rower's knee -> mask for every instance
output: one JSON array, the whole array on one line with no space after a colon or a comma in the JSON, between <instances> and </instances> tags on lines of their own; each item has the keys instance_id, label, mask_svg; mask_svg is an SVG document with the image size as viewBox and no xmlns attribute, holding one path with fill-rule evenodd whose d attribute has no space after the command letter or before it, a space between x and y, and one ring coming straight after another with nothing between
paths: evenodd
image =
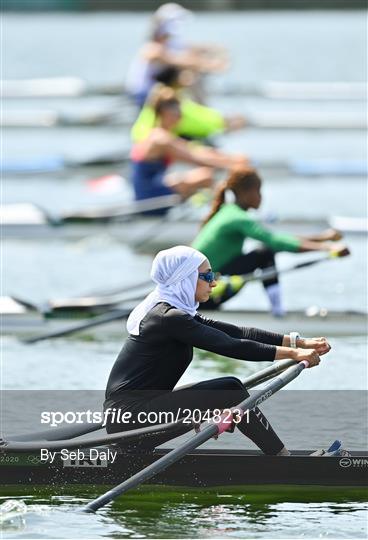
<instances>
[{"instance_id":1,"label":"rower's knee","mask_svg":"<svg viewBox=\"0 0 368 540\"><path fill-rule=\"evenodd\" d=\"M194 169L193 169L185 174L184 180L186 184L193 187L193 189L206 188L211 188L213 184L214 178L214 169L207 167L199 167Z\"/></svg>"},{"instance_id":2,"label":"rower's knee","mask_svg":"<svg viewBox=\"0 0 368 540\"><path fill-rule=\"evenodd\" d=\"M200 182L202 187L211 187L213 183L214 179L214 169L209 167L201 167L195 170L198 182Z\"/></svg>"},{"instance_id":3,"label":"rower's knee","mask_svg":"<svg viewBox=\"0 0 368 540\"><path fill-rule=\"evenodd\" d=\"M256 247L255 252L261 261L268 263L273 263L275 259L275 252L270 248L266 246L262 246L262 247L257 248Z\"/></svg>"},{"instance_id":4,"label":"rower's knee","mask_svg":"<svg viewBox=\"0 0 368 540\"><path fill-rule=\"evenodd\" d=\"M240 379L239 379L235 377L231 376L229 377L224 377L220 379L222 382L224 388L225 386L227 390L241 390L247 392L247 391Z\"/></svg>"}]
</instances>

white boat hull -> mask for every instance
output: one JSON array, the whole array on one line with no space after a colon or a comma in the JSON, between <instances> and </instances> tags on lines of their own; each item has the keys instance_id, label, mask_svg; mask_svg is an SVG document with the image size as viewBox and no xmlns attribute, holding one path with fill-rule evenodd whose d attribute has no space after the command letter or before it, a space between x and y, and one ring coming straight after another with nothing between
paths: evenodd
<instances>
[{"instance_id":1,"label":"white boat hull","mask_svg":"<svg viewBox=\"0 0 368 540\"><path fill-rule=\"evenodd\" d=\"M200 226L199 218L194 216L189 216L187 209L185 215L157 217L137 217L133 219L118 220L106 222L93 220L77 223L51 224L48 220L43 211L32 205L23 204L5 205L0 210L3 238L50 240L60 239L67 240L77 240L96 235L108 235L136 248L142 248L142 250L155 251L176 245L190 244L198 233ZM308 218L288 217L267 225L273 230L278 230L298 234L313 234L331 226L332 221L327 218ZM338 218L339 231L348 234L367 234L367 218Z\"/></svg>"},{"instance_id":2,"label":"white boat hull","mask_svg":"<svg viewBox=\"0 0 368 540\"><path fill-rule=\"evenodd\" d=\"M248 326L261 328L280 333L288 333L293 330L299 331L304 336L342 336L365 335L368 321L367 314L360 312L338 312L315 308L311 308L305 312L301 311L289 311L287 315L281 318L275 318L268 311L254 310L245 311L237 310L202 311L203 315L209 318L226 321L241 326ZM7 335L28 336L60 330L69 328L81 320L73 318L65 319L45 319L41 314L24 309L23 313L2 313L2 334ZM118 337L126 337L125 319L115 321L86 330L80 334L91 335L97 338Z\"/></svg>"}]
</instances>

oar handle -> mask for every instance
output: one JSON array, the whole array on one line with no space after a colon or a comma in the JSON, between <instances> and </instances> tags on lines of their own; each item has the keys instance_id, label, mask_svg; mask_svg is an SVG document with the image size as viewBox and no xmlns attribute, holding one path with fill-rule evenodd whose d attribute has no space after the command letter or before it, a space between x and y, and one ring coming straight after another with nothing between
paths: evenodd
<instances>
[{"instance_id":1,"label":"oar handle","mask_svg":"<svg viewBox=\"0 0 368 540\"><path fill-rule=\"evenodd\" d=\"M343 246L342 248L336 251L331 251L329 255L331 259L332 258L341 258L347 256L348 256L351 254L350 250L347 246Z\"/></svg>"},{"instance_id":2,"label":"oar handle","mask_svg":"<svg viewBox=\"0 0 368 540\"><path fill-rule=\"evenodd\" d=\"M68 213L64 213L61 217L63 223L77 222L110 221L126 218L131 218L145 212L168 209L180 203L181 199L179 195L174 194L155 197L138 201L134 201L122 205L111 207L100 207Z\"/></svg>"}]
</instances>

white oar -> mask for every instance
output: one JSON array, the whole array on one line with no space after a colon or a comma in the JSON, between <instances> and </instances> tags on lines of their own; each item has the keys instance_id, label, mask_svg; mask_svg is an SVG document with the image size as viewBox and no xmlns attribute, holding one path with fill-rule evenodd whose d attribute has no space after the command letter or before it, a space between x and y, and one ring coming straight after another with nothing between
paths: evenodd
<instances>
[{"instance_id":1,"label":"white oar","mask_svg":"<svg viewBox=\"0 0 368 540\"><path fill-rule=\"evenodd\" d=\"M217 436L230 429L233 424L233 419L228 414L221 416L221 421L217 423L212 420L208 425L190 439L155 462L88 504L83 510L87 512L93 512L115 499L122 494L146 481L161 472L211 438ZM274 379L269 382L265 387L257 391L233 408L234 415L243 416L247 410L252 409L263 402L294 379L309 365L307 361L303 361L294 366L290 367L284 372Z\"/></svg>"}]
</instances>

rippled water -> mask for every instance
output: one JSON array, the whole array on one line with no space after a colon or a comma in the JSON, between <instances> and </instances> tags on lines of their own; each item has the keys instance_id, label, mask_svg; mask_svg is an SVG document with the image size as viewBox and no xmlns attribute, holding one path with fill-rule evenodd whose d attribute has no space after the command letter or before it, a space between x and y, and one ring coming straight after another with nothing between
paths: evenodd
<instances>
[{"instance_id":1,"label":"rippled water","mask_svg":"<svg viewBox=\"0 0 368 540\"><path fill-rule=\"evenodd\" d=\"M83 538L83 531L88 531L88 538L261 538L346 538L346 530L349 538L366 538L367 530L366 518L367 505L363 503L346 502L285 502L279 501L266 504L260 501L250 501L246 494L229 495L213 494L184 494L174 492L154 498L142 493L124 496L124 501L94 515L80 513L80 505L87 500L83 498L63 496L53 497L50 504L49 499L35 498L26 498L28 512L4 526L5 538L49 538L50 531L57 531L53 538L70 538L70 531L79 531L78 537ZM66 511L68 516L66 524L65 519Z\"/></svg>"},{"instance_id":2,"label":"rippled water","mask_svg":"<svg viewBox=\"0 0 368 540\"><path fill-rule=\"evenodd\" d=\"M11 337L5 337L3 341L3 350L6 354L6 360L2 367L2 378L3 388L8 390L47 389L63 390L72 389L103 390L113 363L122 345L122 339L97 339L61 338L56 340L40 342L32 346L23 344ZM331 338L332 350L319 367L309 370L290 384L287 388L313 390L365 390L367 369L366 360L366 341L364 336ZM194 360L181 379L180 384L187 384L206 378L212 378L218 375L230 374L244 378L269 364L256 362L244 362L223 357L203 351L196 351Z\"/></svg>"}]
</instances>

